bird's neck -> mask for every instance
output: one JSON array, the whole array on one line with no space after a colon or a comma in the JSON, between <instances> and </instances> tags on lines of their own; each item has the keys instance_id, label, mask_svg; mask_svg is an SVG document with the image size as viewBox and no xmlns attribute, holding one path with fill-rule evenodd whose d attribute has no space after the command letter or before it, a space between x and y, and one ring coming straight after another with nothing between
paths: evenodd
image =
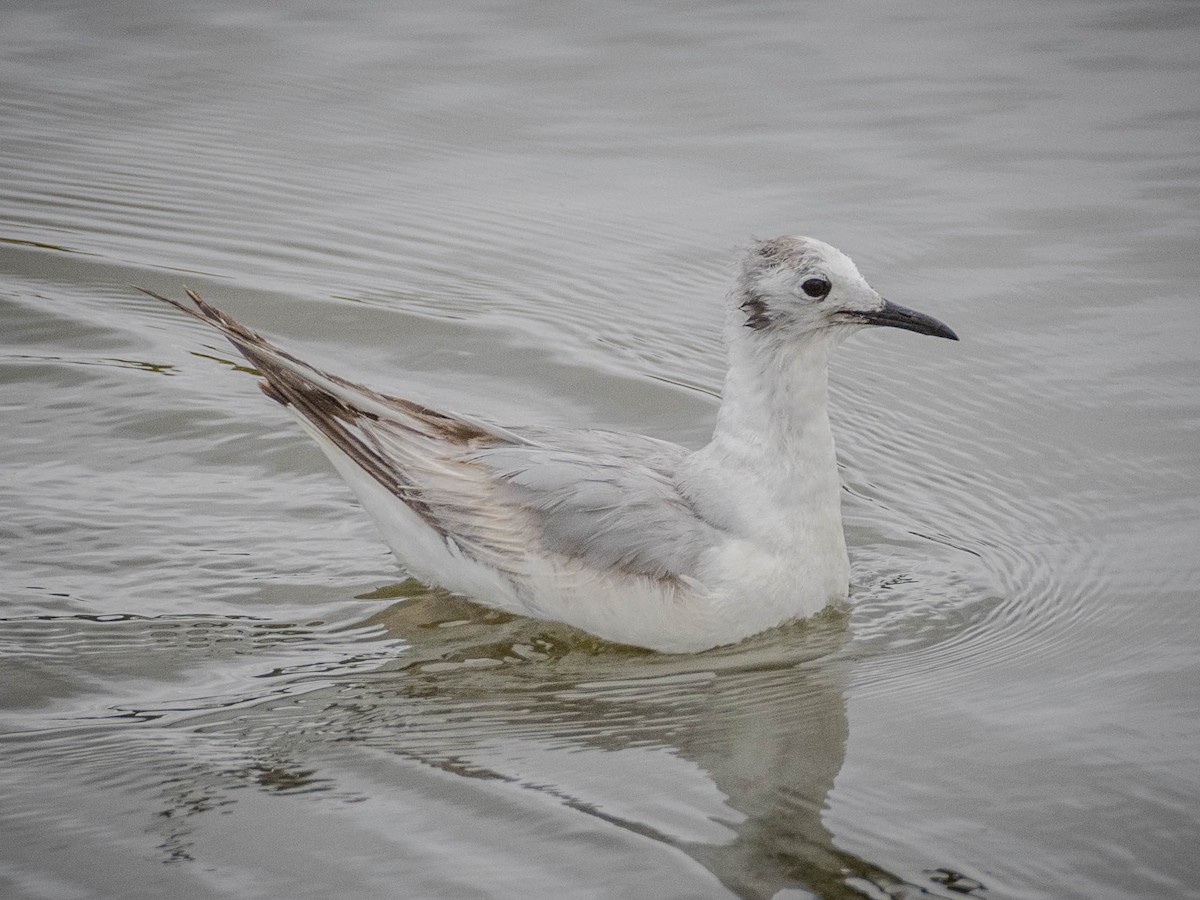
<instances>
[{"instance_id":1,"label":"bird's neck","mask_svg":"<svg viewBox=\"0 0 1200 900\"><path fill-rule=\"evenodd\" d=\"M827 410L827 364L833 349L833 340L820 334L805 343L773 341L773 335L730 333L729 365L712 442L694 454L684 469L684 489L709 517L733 531L750 536L778 538L782 542L814 539L817 534L827 535L832 545L841 542L840 482Z\"/></svg>"},{"instance_id":2,"label":"bird's neck","mask_svg":"<svg viewBox=\"0 0 1200 900\"><path fill-rule=\"evenodd\" d=\"M729 340L729 365L712 443L727 453L749 461L757 456L766 468L786 467L811 471L817 464L832 465L834 460L828 413L828 363L834 347L832 340L820 334L803 343L772 341L770 336L734 333Z\"/></svg>"}]
</instances>

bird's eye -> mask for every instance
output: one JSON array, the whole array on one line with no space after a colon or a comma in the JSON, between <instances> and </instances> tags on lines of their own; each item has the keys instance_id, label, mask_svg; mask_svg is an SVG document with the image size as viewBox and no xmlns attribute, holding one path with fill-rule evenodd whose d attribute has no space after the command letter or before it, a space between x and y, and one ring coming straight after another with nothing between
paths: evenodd
<instances>
[{"instance_id":1,"label":"bird's eye","mask_svg":"<svg viewBox=\"0 0 1200 900\"><path fill-rule=\"evenodd\" d=\"M801 287L805 294L810 297L816 299L822 299L827 296L831 289L831 283L826 277L814 277L806 280L802 283Z\"/></svg>"}]
</instances>

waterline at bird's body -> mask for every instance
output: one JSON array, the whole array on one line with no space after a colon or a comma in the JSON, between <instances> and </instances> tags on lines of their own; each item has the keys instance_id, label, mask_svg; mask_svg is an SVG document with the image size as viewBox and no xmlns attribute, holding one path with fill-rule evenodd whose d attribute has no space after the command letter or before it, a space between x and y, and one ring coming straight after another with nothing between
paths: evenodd
<instances>
[{"instance_id":1,"label":"waterline at bird's body","mask_svg":"<svg viewBox=\"0 0 1200 900\"><path fill-rule=\"evenodd\" d=\"M609 640L670 652L691 652L729 643L819 610L848 593L849 565L840 514L840 484L828 414L827 365L836 346L845 336L868 325L884 325L955 339L945 324L879 298L841 251L810 238L780 237L748 248L728 306L726 328L729 364L713 439L698 452L644 436L601 431L501 427L383 395L314 368L278 348L189 292L194 306L159 297L220 330L261 374L263 392L289 409L324 451L378 525L392 550L416 577L484 603L523 615L562 621Z\"/></svg>"}]
</instances>

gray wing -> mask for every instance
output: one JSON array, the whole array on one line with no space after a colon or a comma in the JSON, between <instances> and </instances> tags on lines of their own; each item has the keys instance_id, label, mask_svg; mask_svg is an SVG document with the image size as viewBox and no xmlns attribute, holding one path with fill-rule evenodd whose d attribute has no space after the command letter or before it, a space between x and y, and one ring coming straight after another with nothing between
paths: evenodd
<instances>
[{"instance_id":1,"label":"gray wing","mask_svg":"<svg viewBox=\"0 0 1200 900\"><path fill-rule=\"evenodd\" d=\"M596 569L611 569L657 579L694 576L701 553L721 540L721 532L698 515L675 485L675 471L688 452L680 446L642 436L593 431L554 432L527 430L531 445L492 447L470 455L470 460L489 469L497 480L496 500L519 507L534 524L544 550L576 559Z\"/></svg>"},{"instance_id":2,"label":"gray wing","mask_svg":"<svg viewBox=\"0 0 1200 900\"><path fill-rule=\"evenodd\" d=\"M674 473L687 452L683 447L646 437L595 431L555 431L547 429L509 429L382 394L316 368L277 347L188 290L191 305L146 292L219 330L258 370L265 395L291 409L336 451L408 506L429 527L465 554L516 577L526 571L529 551L542 550L572 558L594 568L658 578L692 577L702 552L719 541L721 532L699 518L674 485Z\"/></svg>"}]
</instances>

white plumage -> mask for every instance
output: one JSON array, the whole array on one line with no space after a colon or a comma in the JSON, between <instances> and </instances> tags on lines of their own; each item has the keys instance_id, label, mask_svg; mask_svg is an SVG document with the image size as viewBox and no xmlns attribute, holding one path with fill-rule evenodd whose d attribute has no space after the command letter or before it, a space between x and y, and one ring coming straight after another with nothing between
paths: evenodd
<instances>
[{"instance_id":1,"label":"white plumage","mask_svg":"<svg viewBox=\"0 0 1200 900\"><path fill-rule=\"evenodd\" d=\"M849 566L840 517L840 487L827 411L827 364L834 347L848 334L866 325L888 325L954 339L953 331L934 319L882 300L842 252L811 238L783 237L757 243L745 251L729 304L726 331L730 363L713 440L697 452L649 437L593 430L501 427L382 394L317 369L276 347L189 291L194 306L154 295L220 330L260 373L263 393L286 406L318 443L376 522L389 545L414 576L480 602L523 615L562 621L607 639L669 652L691 652L733 642L792 619L808 616L847 594Z\"/></svg>"}]
</instances>

